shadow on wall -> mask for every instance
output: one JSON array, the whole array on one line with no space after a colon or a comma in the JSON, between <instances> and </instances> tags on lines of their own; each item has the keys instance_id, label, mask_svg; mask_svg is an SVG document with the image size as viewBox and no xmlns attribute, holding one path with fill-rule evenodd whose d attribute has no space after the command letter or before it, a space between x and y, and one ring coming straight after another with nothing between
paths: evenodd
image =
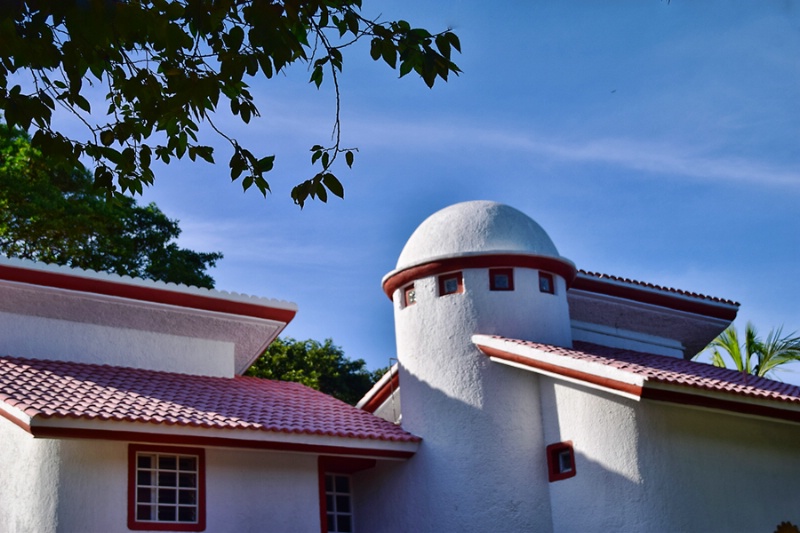
<instances>
[{"instance_id":1,"label":"shadow on wall","mask_svg":"<svg viewBox=\"0 0 800 533\"><path fill-rule=\"evenodd\" d=\"M414 387L424 388L425 408L443 413L449 431L420 435L423 439L418 453L411 460L398 462L382 461L376 468L358 473L353 480L358 530L380 533L407 531L439 533L443 531L514 533L521 531L554 532L554 523L551 505L551 491L579 492L586 497L602 501L612 519L595 521L591 516L587 517L588 531L631 530L615 513L621 499L640 492L640 485L618 474L607 470L581 453L576 456L577 477L551 483L548 479L546 443L543 434L538 390L540 379L536 374L492 363L486 357L486 376L502 380L520 394L515 396L491 395L481 398L483 409L467 404L434 389L410 375L403 375L403 391L408 390L408 380L414 380ZM599 483L586 486L588 479L601 479ZM617 529L604 528L599 525L617 524ZM601 472L601 477L586 475L592 472ZM502 419L488 413L503 413ZM569 514L580 514L571 506ZM519 398L514 406L509 399Z\"/></svg>"}]
</instances>

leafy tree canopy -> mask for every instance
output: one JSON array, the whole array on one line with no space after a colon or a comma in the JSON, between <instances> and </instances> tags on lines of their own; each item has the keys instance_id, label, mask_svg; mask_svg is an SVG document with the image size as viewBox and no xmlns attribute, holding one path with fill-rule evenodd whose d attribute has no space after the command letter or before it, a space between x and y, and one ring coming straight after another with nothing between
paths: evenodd
<instances>
[{"instance_id":1,"label":"leafy tree canopy","mask_svg":"<svg viewBox=\"0 0 800 533\"><path fill-rule=\"evenodd\" d=\"M740 339L736 328L731 325L706 347L711 351L712 362L714 366L725 368L729 362L739 371L748 374L764 377L772 377L775 370L788 363L795 361L800 361L800 336L794 333L784 335L782 328L772 329L765 339L759 337L757 330L752 324L748 323L745 329L744 339Z\"/></svg>"},{"instance_id":2,"label":"leafy tree canopy","mask_svg":"<svg viewBox=\"0 0 800 533\"><path fill-rule=\"evenodd\" d=\"M313 340L298 341L292 338L277 338L246 372L246 375L263 378L298 382L342 400L354 406L383 374L388 369L381 369L371 372L367 370L365 361L361 359L352 360L345 356L341 348L334 345L332 339L326 339L324 343Z\"/></svg>"},{"instance_id":3,"label":"leafy tree canopy","mask_svg":"<svg viewBox=\"0 0 800 533\"><path fill-rule=\"evenodd\" d=\"M311 164L320 164L318 173L293 188L292 197L301 207L309 197L326 201L329 192L342 198L345 190L331 169L340 154L351 167L355 150L340 146L338 77L343 70L343 51L358 40L369 40L371 58L385 62L402 77L415 71L429 87L460 70L451 60L452 50L461 51L458 37L449 30L434 34L402 20L382 22L361 16L361 0L19 0L0 3L0 109L10 127L34 128L33 146L76 167L82 157L93 161L95 183L114 193L139 193L154 181L152 162L187 157L214 162L213 148L198 141L201 126L211 128L229 142L232 153L229 162L231 180L240 180L245 191L254 185L264 196L271 189L264 175L272 169L275 155L254 154L216 126L212 116L219 105L225 105L245 123L260 114L246 81L259 76L270 78L295 63L305 64L310 70L310 81L319 87L328 75L337 94L333 142L311 147ZM58 105L77 115L89 131L86 140L71 138L51 127L52 114ZM107 109L100 115L90 102L92 85L103 88Z\"/></svg>"},{"instance_id":4,"label":"leafy tree canopy","mask_svg":"<svg viewBox=\"0 0 800 533\"><path fill-rule=\"evenodd\" d=\"M154 204L139 206L133 198L125 196L109 199L94 186L90 173L82 165L73 166L68 162L53 162L32 146L26 133L0 125L0 253L10 257L17 257L156 280L213 288L214 282L207 269L223 256L219 253L201 253L179 247L174 241L181 231L176 220L171 220Z\"/></svg>"}]
</instances>

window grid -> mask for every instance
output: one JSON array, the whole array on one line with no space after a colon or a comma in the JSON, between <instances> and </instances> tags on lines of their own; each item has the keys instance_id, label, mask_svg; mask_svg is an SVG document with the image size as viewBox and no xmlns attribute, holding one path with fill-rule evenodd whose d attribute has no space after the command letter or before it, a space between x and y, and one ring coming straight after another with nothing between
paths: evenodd
<instances>
[{"instance_id":1,"label":"window grid","mask_svg":"<svg viewBox=\"0 0 800 533\"><path fill-rule=\"evenodd\" d=\"M353 518L350 483L350 476L337 474L325 474L325 487L327 522L327 529L328 533L353 533Z\"/></svg>"},{"instance_id":2,"label":"window grid","mask_svg":"<svg viewBox=\"0 0 800 533\"><path fill-rule=\"evenodd\" d=\"M146 452L136 452L136 521L143 522L187 524L198 524L198 471L199 457L194 455Z\"/></svg>"}]
</instances>

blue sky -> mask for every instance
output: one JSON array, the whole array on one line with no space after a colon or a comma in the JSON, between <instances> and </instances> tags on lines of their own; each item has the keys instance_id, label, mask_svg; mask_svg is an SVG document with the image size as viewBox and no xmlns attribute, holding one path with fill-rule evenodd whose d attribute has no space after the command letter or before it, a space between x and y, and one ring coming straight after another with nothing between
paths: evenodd
<instances>
[{"instance_id":1,"label":"blue sky","mask_svg":"<svg viewBox=\"0 0 800 533\"><path fill-rule=\"evenodd\" d=\"M392 306L380 287L381 277L392 269L407 238L428 215L452 203L480 198L507 203L530 215L547 230L561 253L582 268L736 300L742 304L737 324L751 320L765 333L774 326L800 330L800 214L800 3L787 0L690 2L686 0L497 2L364 0L364 12L435 29L453 28L462 40L463 54L456 59L464 74L430 90L418 78L403 78L368 57L366 45L347 55L341 80L343 145L359 147L353 170L338 169L346 188L346 199L309 203L302 212L289 199L292 185L312 175L309 146L330 140L334 104L332 88L326 83L319 91L307 83L309 73L299 67L272 81L252 83L263 118L244 127L222 113L217 119L244 144L278 156L271 178L273 194L266 200L229 182L225 145L218 141L217 165L182 163L163 168L142 200L154 201L183 227L182 246L226 254L213 273L219 289L296 301L301 311L284 334L298 338L333 339L351 358L365 358L370 368L387 365L395 353ZM800 371L778 377L800 383Z\"/></svg>"}]
</instances>

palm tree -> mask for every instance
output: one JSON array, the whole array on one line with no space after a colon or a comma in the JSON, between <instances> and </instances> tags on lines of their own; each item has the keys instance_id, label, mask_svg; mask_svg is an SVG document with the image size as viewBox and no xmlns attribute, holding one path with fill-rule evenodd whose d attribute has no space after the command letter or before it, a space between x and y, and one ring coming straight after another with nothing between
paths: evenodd
<instances>
[{"instance_id":1,"label":"palm tree","mask_svg":"<svg viewBox=\"0 0 800 533\"><path fill-rule=\"evenodd\" d=\"M795 332L784 336L782 327L772 330L764 340L760 339L754 326L749 322L745 329L744 343L740 342L736 328L732 324L709 344L707 349L711 350L712 364L718 367L727 367L725 354L732 361L736 369L741 372L763 377L767 377L780 366L793 361L800 361L800 337Z\"/></svg>"}]
</instances>

